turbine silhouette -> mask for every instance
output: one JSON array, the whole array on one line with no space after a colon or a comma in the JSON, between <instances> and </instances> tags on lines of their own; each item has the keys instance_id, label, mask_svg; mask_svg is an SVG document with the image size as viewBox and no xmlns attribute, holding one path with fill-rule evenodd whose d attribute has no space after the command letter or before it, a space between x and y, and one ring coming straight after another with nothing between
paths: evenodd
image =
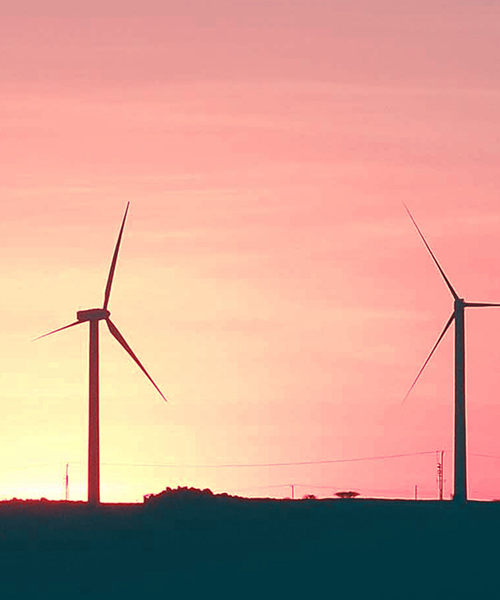
<instances>
[{"instance_id":1,"label":"turbine silhouette","mask_svg":"<svg viewBox=\"0 0 500 600\"><path fill-rule=\"evenodd\" d=\"M454 377L454 487L453 501L460 504L467 502L467 464L465 386L465 308L500 307L500 303L468 302L459 297L440 265L409 210L405 204L406 210L454 299L454 309L445 326L407 393L403 401L408 397L447 331L453 322L455 322L454 366L455 370Z\"/></svg>"},{"instance_id":2,"label":"turbine silhouette","mask_svg":"<svg viewBox=\"0 0 500 600\"><path fill-rule=\"evenodd\" d=\"M89 362L89 429L88 452L88 503L96 505L100 503L100 462L99 439L99 321L105 320L110 332L137 364L165 401L165 397L121 334L110 318L110 312L108 306L120 246L130 202L128 203L125 212L114 251L105 290L103 307L79 311L77 313L77 321L36 338L40 339L68 328L88 322L90 327Z\"/></svg>"}]
</instances>

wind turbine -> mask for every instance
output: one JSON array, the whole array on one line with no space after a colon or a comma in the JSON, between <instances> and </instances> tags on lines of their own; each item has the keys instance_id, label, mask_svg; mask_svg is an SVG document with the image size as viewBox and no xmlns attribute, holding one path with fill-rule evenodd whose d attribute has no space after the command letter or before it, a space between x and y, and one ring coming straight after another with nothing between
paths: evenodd
<instances>
[{"instance_id":1,"label":"wind turbine","mask_svg":"<svg viewBox=\"0 0 500 600\"><path fill-rule=\"evenodd\" d=\"M455 321L454 370L455 399L454 406L454 488L453 501L460 505L467 501L467 464L466 431L465 382L465 308L499 307L500 303L469 302L459 297L440 265L409 210L405 204L406 210L446 284L454 300L454 309L444 328L412 384L404 400L408 397L451 324Z\"/></svg>"},{"instance_id":2,"label":"wind turbine","mask_svg":"<svg viewBox=\"0 0 500 600\"><path fill-rule=\"evenodd\" d=\"M137 364L165 401L165 397L161 391L111 320L108 305L120 246L130 202L127 204L125 212L114 251L105 290L103 307L77 311L77 321L38 337L40 339L68 328L88 322L90 327L89 350L89 428L88 451L88 504L98 505L100 501L100 466L99 431L99 321L105 320L110 332Z\"/></svg>"}]
</instances>

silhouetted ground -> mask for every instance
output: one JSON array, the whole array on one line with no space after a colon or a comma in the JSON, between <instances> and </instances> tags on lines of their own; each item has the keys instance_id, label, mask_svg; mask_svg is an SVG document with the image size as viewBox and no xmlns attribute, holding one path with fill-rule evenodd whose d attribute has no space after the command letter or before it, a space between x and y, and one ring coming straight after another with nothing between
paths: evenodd
<instances>
[{"instance_id":1,"label":"silhouetted ground","mask_svg":"<svg viewBox=\"0 0 500 600\"><path fill-rule=\"evenodd\" d=\"M321 597L410 599L498 597L499 581L500 503L472 502L460 509L449 502L363 500L256 500L181 491L151 497L144 505L103 505L94 510L82 502L14 501L0 503L0 598L90 598L167 597L172 595L244 598L317 596Z\"/></svg>"}]
</instances>

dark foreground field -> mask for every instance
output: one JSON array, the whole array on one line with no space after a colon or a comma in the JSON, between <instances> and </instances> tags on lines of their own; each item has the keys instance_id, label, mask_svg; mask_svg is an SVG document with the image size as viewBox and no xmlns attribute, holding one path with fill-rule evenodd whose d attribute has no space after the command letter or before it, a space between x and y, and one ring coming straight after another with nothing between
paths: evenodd
<instances>
[{"instance_id":1,"label":"dark foreground field","mask_svg":"<svg viewBox=\"0 0 500 600\"><path fill-rule=\"evenodd\" d=\"M0 503L0 598L128 598L194 596L245 598L331 597L346 598L465 598L500 597L500 504L472 502L460 509L450 503L370 500L254 500L215 496L173 496L149 500L145 505L103 505L95 510L82 503L12 501Z\"/></svg>"}]
</instances>

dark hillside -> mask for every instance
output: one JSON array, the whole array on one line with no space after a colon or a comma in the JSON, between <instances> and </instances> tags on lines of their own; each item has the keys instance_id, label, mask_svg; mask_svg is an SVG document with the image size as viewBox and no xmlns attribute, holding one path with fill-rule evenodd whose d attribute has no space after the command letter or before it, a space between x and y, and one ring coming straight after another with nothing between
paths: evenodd
<instances>
[{"instance_id":1,"label":"dark hillside","mask_svg":"<svg viewBox=\"0 0 500 600\"><path fill-rule=\"evenodd\" d=\"M104 505L94 510L83 503L13 501L0 503L0 592L35 598L93 598L144 597L145 593L166 596L175 593L191 596L202 594L241 597L328 593L356 598L478 598L488 593L496 597L500 531L500 504L472 502L460 509L450 503L370 500L312 500L286 501L245 499L184 490L151 497L142 505Z\"/></svg>"}]
</instances>

